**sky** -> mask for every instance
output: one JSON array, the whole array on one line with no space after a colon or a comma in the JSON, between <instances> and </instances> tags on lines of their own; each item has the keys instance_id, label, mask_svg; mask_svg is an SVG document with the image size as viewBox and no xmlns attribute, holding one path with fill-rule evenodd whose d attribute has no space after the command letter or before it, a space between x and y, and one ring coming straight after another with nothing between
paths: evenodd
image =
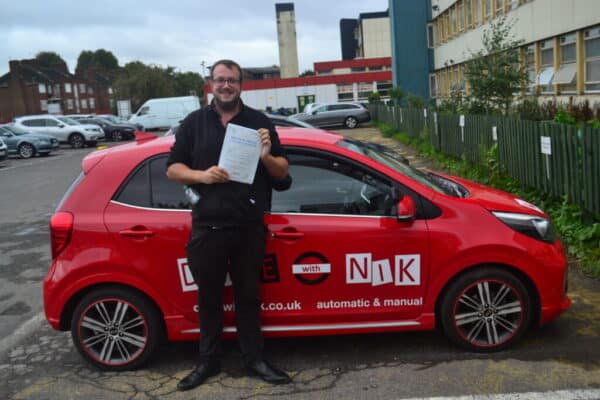
<instances>
[{"instance_id":1,"label":"sky","mask_svg":"<svg viewBox=\"0 0 600 400\"><path fill-rule=\"evenodd\" d=\"M203 74L202 61L207 66L222 58L234 59L243 67L259 67L279 65L275 6L276 0L226 0L209 2L204 0L148 0L142 1L116 0L0 0L0 77L9 71L8 61L33 58L39 51L55 51L66 61L70 71L74 72L79 54L84 50L96 50L102 48L113 52L121 65L138 60L146 64L175 67L180 72L192 71ZM341 60L341 49L339 23L341 18L358 18L360 13L385 11L388 7L388 0L295 0L295 9L299 72L313 68L313 62Z\"/></svg>"}]
</instances>

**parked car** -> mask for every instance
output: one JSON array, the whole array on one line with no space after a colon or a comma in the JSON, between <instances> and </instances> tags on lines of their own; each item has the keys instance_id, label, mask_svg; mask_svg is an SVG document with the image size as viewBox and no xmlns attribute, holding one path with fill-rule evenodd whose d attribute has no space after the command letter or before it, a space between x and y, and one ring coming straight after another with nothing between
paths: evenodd
<instances>
[{"instance_id":1,"label":"parked car","mask_svg":"<svg viewBox=\"0 0 600 400\"><path fill-rule=\"evenodd\" d=\"M567 293L567 262L562 244L556 237L549 217L538 208L513 195L450 176L423 173L372 147L325 131L282 127L277 130L288 155L293 183L290 190L273 193L271 210L263 219L268 232L261 277L262 319L265 336L293 336L442 329L452 341L468 350L483 352L502 350L515 343L530 326L548 323L571 305ZM193 341L199 336L196 290L184 252L191 228L190 205L180 184L166 179L165 164L174 139L173 135L123 145L89 154L82 162L82 172L68 190L50 221L52 263L43 284L45 316L54 329L70 330L76 348L87 361L103 370L121 370L137 367L149 359L162 338ZM231 287L226 287L224 331L231 338L235 328Z\"/></svg>"},{"instance_id":2,"label":"parked car","mask_svg":"<svg viewBox=\"0 0 600 400\"><path fill-rule=\"evenodd\" d=\"M68 143L74 148L80 148L87 144L92 147L96 145L97 141L104 138L104 133L101 128L96 125L79 124L77 121L63 116L45 115L34 115L28 116L18 117L13 120L15 125L32 133L37 133L46 134L55 137L60 142Z\"/></svg>"},{"instance_id":3,"label":"parked car","mask_svg":"<svg viewBox=\"0 0 600 400\"><path fill-rule=\"evenodd\" d=\"M130 124L115 124L104 118L100 117L91 117L87 118L78 119L80 123L91 124L97 125L101 127L105 134L105 138L116 142L124 140L129 140L135 138L134 131L135 133L135 128Z\"/></svg>"},{"instance_id":4,"label":"parked car","mask_svg":"<svg viewBox=\"0 0 600 400\"><path fill-rule=\"evenodd\" d=\"M0 135L8 147L8 154L15 154L22 158L29 158L37 155L41 155L45 156L50 154L54 150L59 148L58 140L54 137L49 135L29 133L28 131L12 124L8 124L4 125L0 125Z\"/></svg>"},{"instance_id":5,"label":"parked car","mask_svg":"<svg viewBox=\"0 0 600 400\"><path fill-rule=\"evenodd\" d=\"M95 116L98 117L105 119L114 124L121 125L125 125L133 127L136 130L140 131L144 131L144 126L138 123L132 123L130 122L126 119L110 114L99 114Z\"/></svg>"},{"instance_id":6,"label":"parked car","mask_svg":"<svg viewBox=\"0 0 600 400\"><path fill-rule=\"evenodd\" d=\"M294 118L290 116L287 117L285 116L269 114L265 114L270 118L272 123L276 126L293 127L312 128L314 129L315 127L303 121Z\"/></svg>"},{"instance_id":7,"label":"parked car","mask_svg":"<svg viewBox=\"0 0 600 400\"><path fill-rule=\"evenodd\" d=\"M0 138L0 163L8 158L8 150L7 146L4 142L2 138Z\"/></svg>"},{"instance_id":8,"label":"parked car","mask_svg":"<svg viewBox=\"0 0 600 400\"><path fill-rule=\"evenodd\" d=\"M306 104L303 110L300 111L307 114L310 114L313 110L323 104L321 103L309 103L307 104Z\"/></svg>"},{"instance_id":9,"label":"parked car","mask_svg":"<svg viewBox=\"0 0 600 400\"><path fill-rule=\"evenodd\" d=\"M369 111L365 107L358 103L330 103L328 104L322 104L317 107L312 109L309 113L302 113L293 115L292 117L310 124L317 127L342 126L349 128L356 128L360 123L370 121L371 117Z\"/></svg>"}]
</instances>

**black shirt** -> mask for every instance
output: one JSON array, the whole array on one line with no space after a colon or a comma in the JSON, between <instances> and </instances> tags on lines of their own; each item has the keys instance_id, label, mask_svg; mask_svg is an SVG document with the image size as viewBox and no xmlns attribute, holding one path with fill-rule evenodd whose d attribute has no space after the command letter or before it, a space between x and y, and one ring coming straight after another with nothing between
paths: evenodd
<instances>
[{"instance_id":1,"label":"black shirt","mask_svg":"<svg viewBox=\"0 0 600 400\"><path fill-rule=\"evenodd\" d=\"M252 185L235 182L191 185L200 195L200 200L192 208L193 225L198 226L239 226L262 223L264 212L268 209L271 192L270 176L260 160ZM167 167L174 163L182 163L193 169L204 170L217 165L225 134L225 128L222 124L219 115L212 105L193 112L185 118L176 134L167 163ZM273 124L266 115L242 104L242 110L229 122L254 129L266 128L270 131L271 147L271 154L276 157L286 157Z\"/></svg>"}]
</instances>

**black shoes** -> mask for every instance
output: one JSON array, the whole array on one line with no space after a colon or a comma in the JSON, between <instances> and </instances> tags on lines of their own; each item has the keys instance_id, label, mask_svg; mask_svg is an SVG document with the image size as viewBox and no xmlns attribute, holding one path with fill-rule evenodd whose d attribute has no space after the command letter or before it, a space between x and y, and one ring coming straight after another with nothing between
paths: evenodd
<instances>
[{"instance_id":1,"label":"black shoes","mask_svg":"<svg viewBox=\"0 0 600 400\"><path fill-rule=\"evenodd\" d=\"M200 385L209 378L220 373L221 369L219 363L213 362L215 363L204 363L200 364L187 376L180 381L177 386L177 389L181 391L189 390L196 387Z\"/></svg>"},{"instance_id":2,"label":"black shoes","mask_svg":"<svg viewBox=\"0 0 600 400\"><path fill-rule=\"evenodd\" d=\"M263 360L259 360L246 365L246 369L250 374L255 375L259 377L265 381L272 384L286 384L291 382L291 378L285 372L280 370Z\"/></svg>"}]
</instances>

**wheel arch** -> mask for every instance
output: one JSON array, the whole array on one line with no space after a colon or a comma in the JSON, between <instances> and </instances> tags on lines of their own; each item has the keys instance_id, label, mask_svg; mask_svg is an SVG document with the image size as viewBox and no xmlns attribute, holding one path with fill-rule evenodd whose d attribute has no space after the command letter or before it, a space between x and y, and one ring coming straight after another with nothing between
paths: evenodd
<instances>
[{"instance_id":1,"label":"wheel arch","mask_svg":"<svg viewBox=\"0 0 600 400\"><path fill-rule=\"evenodd\" d=\"M78 304L85 296L94 291L101 289L121 288L131 291L145 298L159 314L161 317L159 322L162 339L167 337L167 330L165 322L165 316L161 308L154 299L142 290L134 286L126 284L113 282L99 282L82 288L73 294L65 304L61 312L59 326L61 330L66 331L71 329L71 322L73 314Z\"/></svg>"},{"instance_id":2,"label":"wheel arch","mask_svg":"<svg viewBox=\"0 0 600 400\"><path fill-rule=\"evenodd\" d=\"M461 277L476 270L492 267L500 268L512 274L524 284L531 296L532 308L531 323L537 326L540 324L541 312L540 294L536 286L531 278L521 270L510 265L499 263L481 263L463 269L457 273L448 280L438 294L435 303L435 321L436 327L441 327L441 321L440 321L442 301L450 287L453 283Z\"/></svg>"}]
</instances>

